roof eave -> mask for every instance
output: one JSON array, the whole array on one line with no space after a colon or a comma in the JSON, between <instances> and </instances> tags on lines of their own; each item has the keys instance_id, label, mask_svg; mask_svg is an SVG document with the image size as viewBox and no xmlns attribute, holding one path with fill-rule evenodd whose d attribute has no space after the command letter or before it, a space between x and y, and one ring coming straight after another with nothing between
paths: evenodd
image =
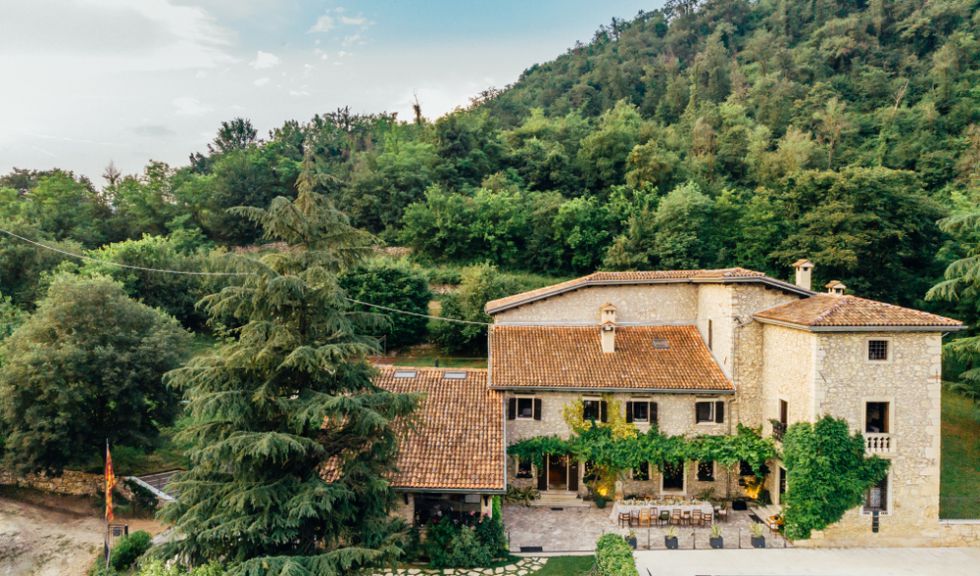
<instances>
[{"instance_id":1,"label":"roof eave","mask_svg":"<svg viewBox=\"0 0 980 576\"><path fill-rule=\"evenodd\" d=\"M667 278L640 280L618 280L614 279L602 280L596 280L586 279L577 284L566 286L501 305L492 307L489 302L485 307L486 313L492 315L514 308L583 288L597 286L674 284L685 283L759 283L802 296L808 297L817 294L813 291L805 289L797 285L765 276L739 276L741 277L689 278Z\"/></svg>"},{"instance_id":2,"label":"roof eave","mask_svg":"<svg viewBox=\"0 0 980 576\"><path fill-rule=\"evenodd\" d=\"M560 392L597 393L671 394L713 394L730 395L735 393L735 389L702 389L688 388L680 389L676 388L626 387L585 387L563 386L508 386L491 386L490 389L503 391L542 392Z\"/></svg>"},{"instance_id":3,"label":"roof eave","mask_svg":"<svg viewBox=\"0 0 980 576\"><path fill-rule=\"evenodd\" d=\"M753 315L753 319L762 323L774 325L806 331L822 333L843 332L931 332L935 333L954 332L966 329L966 325L844 325L839 326L825 325L810 325L791 322Z\"/></svg>"},{"instance_id":4,"label":"roof eave","mask_svg":"<svg viewBox=\"0 0 980 576\"><path fill-rule=\"evenodd\" d=\"M408 486L400 486L392 485L392 489L399 492L435 493L481 494L505 494L507 489L501 488L435 488L431 487L423 488Z\"/></svg>"}]
</instances>

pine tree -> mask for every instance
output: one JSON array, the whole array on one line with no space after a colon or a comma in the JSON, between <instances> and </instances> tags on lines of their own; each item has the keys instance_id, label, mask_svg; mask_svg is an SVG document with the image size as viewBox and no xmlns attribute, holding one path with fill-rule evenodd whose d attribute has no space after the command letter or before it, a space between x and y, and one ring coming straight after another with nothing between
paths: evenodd
<instances>
[{"instance_id":1,"label":"pine tree","mask_svg":"<svg viewBox=\"0 0 980 576\"><path fill-rule=\"evenodd\" d=\"M296 199L275 198L268 209L240 208L236 211L262 226L266 239L286 242L289 248L256 257L239 257L234 263L253 273L201 301L211 318L236 327L227 343L172 373L171 384L183 390L192 422L181 435L193 446L188 453L192 466L172 484L179 499L164 509L160 517L174 525L179 535L165 550L192 564L218 561L228 564L231 573L243 575L347 575L361 568L393 560L400 552L397 525L388 515L393 496L385 477L391 470L397 445L392 420L410 415L418 401L414 396L388 393L374 386L365 355L376 350L377 341L365 335L376 317L352 310L337 282L337 274L359 263L370 249L371 237L351 227L345 216L318 192L313 158L306 153Z\"/></svg>"}]
</instances>

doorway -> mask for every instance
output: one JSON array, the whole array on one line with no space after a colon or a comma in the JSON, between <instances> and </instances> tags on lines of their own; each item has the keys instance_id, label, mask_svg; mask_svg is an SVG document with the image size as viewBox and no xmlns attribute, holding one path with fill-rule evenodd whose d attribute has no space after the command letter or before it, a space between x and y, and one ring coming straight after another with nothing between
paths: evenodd
<instances>
[{"instance_id":1,"label":"doorway","mask_svg":"<svg viewBox=\"0 0 980 576\"><path fill-rule=\"evenodd\" d=\"M578 461L567 455L548 455L546 460L544 473L538 476L538 489L544 491L577 491L579 484L579 468Z\"/></svg>"}]
</instances>

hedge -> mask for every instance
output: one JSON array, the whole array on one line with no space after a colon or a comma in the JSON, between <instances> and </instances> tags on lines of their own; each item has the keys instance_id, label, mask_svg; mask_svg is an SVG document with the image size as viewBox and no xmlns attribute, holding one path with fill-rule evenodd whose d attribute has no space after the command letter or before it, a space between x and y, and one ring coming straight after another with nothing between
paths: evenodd
<instances>
[{"instance_id":1,"label":"hedge","mask_svg":"<svg viewBox=\"0 0 980 576\"><path fill-rule=\"evenodd\" d=\"M596 545L596 560L601 576L639 576L631 549L622 536L610 532L600 537Z\"/></svg>"}]
</instances>

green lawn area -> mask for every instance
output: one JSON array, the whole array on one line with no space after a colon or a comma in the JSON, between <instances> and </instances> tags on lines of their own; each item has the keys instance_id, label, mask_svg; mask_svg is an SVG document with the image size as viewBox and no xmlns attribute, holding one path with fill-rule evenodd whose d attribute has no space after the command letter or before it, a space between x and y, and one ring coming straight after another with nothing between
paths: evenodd
<instances>
[{"instance_id":1,"label":"green lawn area","mask_svg":"<svg viewBox=\"0 0 980 576\"><path fill-rule=\"evenodd\" d=\"M942 393L942 461L941 478L940 517L946 519L980 519L980 437L980 423L974 417L972 400L954 392L944 389Z\"/></svg>"},{"instance_id":2,"label":"green lawn area","mask_svg":"<svg viewBox=\"0 0 980 576\"><path fill-rule=\"evenodd\" d=\"M595 561L594 556L561 556L550 558L545 566L539 571L535 573L535 576L584 576L590 573Z\"/></svg>"}]
</instances>

